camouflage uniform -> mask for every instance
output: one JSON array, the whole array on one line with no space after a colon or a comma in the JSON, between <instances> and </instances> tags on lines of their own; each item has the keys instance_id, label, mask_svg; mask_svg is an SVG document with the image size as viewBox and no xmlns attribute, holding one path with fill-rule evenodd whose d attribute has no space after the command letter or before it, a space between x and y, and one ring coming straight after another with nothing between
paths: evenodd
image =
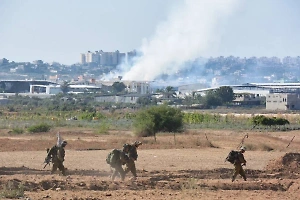
<instances>
[{"instance_id":1,"label":"camouflage uniform","mask_svg":"<svg viewBox=\"0 0 300 200\"><path fill-rule=\"evenodd\" d=\"M56 145L55 145L49 150L47 155L46 160L52 160L52 168L51 173L54 173L57 169L58 168L64 176L65 174L66 176L65 172L65 168L63 164L65 156L65 152L64 147L65 147L67 143L65 140L62 145L59 147Z\"/></svg>"},{"instance_id":2,"label":"camouflage uniform","mask_svg":"<svg viewBox=\"0 0 300 200\"><path fill-rule=\"evenodd\" d=\"M128 161L128 158L126 154L121 150L116 150L119 151L119 155L120 155L116 161L115 163L111 163L110 165L113 171L111 178L114 182L115 177L119 174L121 176L121 180L124 181L125 177L125 173L122 166L123 165Z\"/></svg>"},{"instance_id":3,"label":"camouflage uniform","mask_svg":"<svg viewBox=\"0 0 300 200\"><path fill-rule=\"evenodd\" d=\"M138 157L137 150L138 146L142 144L141 142L137 141L135 143L131 145L129 144L124 144L123 149L124 152L127 153L128 157L129 158L127 162L126 161L125 174L127 174L130 170L133 175L133 179L136 179L137 176L135 162L136 161Z\"/></svg>"},{"instance_id":4,"label":"camouflage uniform","mask_svg":"<svg viewBox=\"0 0 300 200\"><path fill-rule=\"evenodd\" d=\"M237 157L237 158L234 163L234 168L235 166L232 178L232 182L233 182L238 174L240 174L246 182L246 177L245 172L242 166L242 164L246 165L246 161L243 154L246 151L242 149L238 152Z\"/></svg>"}]
</instances>

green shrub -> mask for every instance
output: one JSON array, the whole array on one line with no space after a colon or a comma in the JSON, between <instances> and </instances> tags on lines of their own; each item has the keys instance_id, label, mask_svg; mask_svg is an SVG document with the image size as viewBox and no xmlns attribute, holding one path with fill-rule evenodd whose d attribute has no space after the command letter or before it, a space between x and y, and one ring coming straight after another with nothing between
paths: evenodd
<instances>
[{"instance_id":1,"label":"green shrub","mask_svg":"<svg viewBox=\"0 0 300 200\"><path fill-rule=\"evenodd\" d=\"M99 128L98 131L99 134L108 134L109 130L109 125L106 123L101 123Z\"/></svg>"},{"instance_id":2,"label":"green shrub","mask_svg":"<svg viewBox=\"0 0 300 200\"><path fill-rule=\"evenodd\" d=\"M201 113L184 113L184 114L183 118L185 123L193 124L210 123L215 124L221 121L221 116L217 114ZM226 123L228 123L228 116L226 116L225 119Z\"/></svg>"},{"instance_id":3,"label":"green shrub","mask_svg":"<svg viewBox=\"0 0 300 200\"><path fill-rule=\"evenodd\" d=\"M20 128L16 127L18 128L13 128L12 131L13 134L23 134L24 133L24 129L22 128Z\"/></svg>"},{"instance_id":4,"label":"green shrub","mask_svg":"<svg viewBox=\"0 0 300 200\"><path fill-rule=\"evenodd\" d=\"M84 112L86 113L82 113L80 117L82 120L89 120L89 121L94 119L101 120L99 119L104 119L105 117L105 115L99 112Z\"/></svg>"},{"instance_id":5,"label":"green shrub","mask_svg":"<svg viewBox=\"0 0 300 200\"><path fill-rule=\"evenodd\" d=\"M134 123L135 133L139 136L149 136L154 135L159 132L181 132L183 129L183 115L181 111L179 109L166 106L167 105L163 105L159 106L154 106L144 110L139 111L134 119Z\"/></svg>"},{"instance_id":6,"label":"green shrub","mask_svg":"<svg viewBox=\"0 0 300 200\"><path fill-rule=\"evenodd\" d=\"M42 124L35 125L28 127L28 131L31 133L44 132L48 132L51 128L51 126L45 123L40 123Z\"/></svg>"},{"instance_id":7,"label":"green shrub","mask_svg":"<svg viewBox=\"0 0 300 200\"><path fill-rule=\"evenodd\" d=\"M280 125L284 125L289 124L291 123L287 120L283 118L278 118L274 117L270 118L262 115L260 115L253 117L251 120L252 124L256 126L261 125L265 126Z\"/></svg>"}]
</instances>

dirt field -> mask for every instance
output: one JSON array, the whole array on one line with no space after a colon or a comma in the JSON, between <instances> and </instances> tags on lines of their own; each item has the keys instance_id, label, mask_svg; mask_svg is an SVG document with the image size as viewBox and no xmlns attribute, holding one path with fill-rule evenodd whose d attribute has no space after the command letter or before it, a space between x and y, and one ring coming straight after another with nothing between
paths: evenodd
<instances>
[{"instance_id":1,"label":"dirt field","mask_svg":"<svg viewBox=\"0 0 300 200\"><path fill-rule=\"evenodd\" d=\"M92 200L107 199L162 199L166 200L187 199L300 199L300 131L284 132L246 132L197 130L178 135L159 135L155 143L153 138L135 138L127 132L117 132L106 135L94 135L90 130L65 130L61 129L46 133L12 136L5 130L1 130L0 145L0 176L1 192L5 191L9 183L10 187L24 186L25 192L25 199L35 200L40 199ZM137 181L130 181L131 174L128 174L124 183L119 180L112 182L109 177L111 173L109 167L105 161L106 156L112 148L121 148L123 143L135 141L137 139L141 140L144 144L138 149L139 157L137 162L138 176ZM43 168L43 162L46 155L45 149L50 147L56 143L56 135L58 131L67 142L65 167L68 167L67 176L56 174L50 175L50 167ZM244 181L240 176L235 182L231 183L232 165L224 160L230 150L237 147L246 134L245 145L249 150L244 154L248 164L245 168L248 180ZM286 148L294 135L295 137L292 143Z\"/></svg>"}]
</instances>

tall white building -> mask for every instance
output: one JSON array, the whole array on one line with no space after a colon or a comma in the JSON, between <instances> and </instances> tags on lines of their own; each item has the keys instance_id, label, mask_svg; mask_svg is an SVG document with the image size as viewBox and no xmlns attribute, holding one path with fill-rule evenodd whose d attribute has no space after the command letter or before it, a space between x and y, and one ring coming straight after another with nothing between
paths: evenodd
<instances>
[{"instance_id":1,"label":"tall white building","mask_svg":"<svg viewBox=\"0 0 300 200\"><path fill-rule=\"evenodd\" d=\"M85 64L86 62L86 55L83 53L81 53L80 56L80 62L81 64Z\"/></svg>"},{"instance_id":2,"label":"tall white building","mask_svg":"<svg viewBox=\"0 0 300 200\"><path fill-rule=\"evenodd\" d=\"M94 53L89 51L90 52L86 53L86 62L89 63L93 62L98 63L99 63L99 54L98 53Z\"/></svg>"},{"instance_id":3,"label":"tall white building","mask_svg":"<svg viewBox=\"0 0 300 200\"><path fill-rule=\"evenodd\" d=\"M136 52L134 51L126 53L121 53L117 50L114 52L105 52L101 50L93 52L89 51L85 54L81 54L80 57L80 62L81 64L88 63L93 63L91 62L97 63L103 66L116 66L123 62L127 59L127 63L130 59L131 62L132 58L136 55ZM127 58L126 56L127 54Z\"/></svg>"}]
</instances>

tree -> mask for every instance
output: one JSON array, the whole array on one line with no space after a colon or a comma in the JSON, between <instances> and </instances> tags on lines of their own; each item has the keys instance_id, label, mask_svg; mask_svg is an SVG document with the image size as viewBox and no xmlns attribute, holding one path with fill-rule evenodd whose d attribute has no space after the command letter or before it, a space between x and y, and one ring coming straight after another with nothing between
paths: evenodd
<instances>
[{"instance_id":1,"label":"tree","mask_svg":"<svg viewBox=\"0 0 300 200\"><path fill-rule=\"evenodd\" d=\"M233 101L235 97L234 98L234 94L232 88L228 86L223 86L217 89L216 90L216 96L218 96L221 100L222 104L225 104Z\"/></svg>"},{"instance_id":2,"label":"tree","mask_svg":"<svg viewBox=\"0 0 300 200\"><path fill-rule=\"evenodd\" d=\"M209 92L205 95L203 99L203 103L205 107L209 108L213 106L218 106L222 105L222 99L217 95L216 94L214 91L211 91Z\"/></svg>"},{"instance_id":3,"label":"tree","mask_svg":"<svg viewBox=\"0 0 300 200\"><path fill-rule=\"evenodd\" d=\"M173 91L174 88L171 86L167 86L165 89L165 91L169 93Z\"/></svg>"},{"instance_id":4,"label":"tree","mask_svg":"<svg viewBox=\"0 0 300 200\"><path fill-rule=\"evenodd\" d=\"M119 93L124 91L126 87L124 83L122 82L114 82L112 86L114 91L114 92Z\"/></svg>"},{"instance_id":5,"label":"tree","mask_svg":"<svg viewBox=\"0 0 300 200\"><path fill-rule=\"evenodd\" d=\"M0 65L5 65L9 63L9 60L5 58L1 59L0 60Z\"/></svg>"},{"instance_id":6,"label":"tree","mask_svg":"<svg viewBox=\"0 0 300 200\"><path fill-rule=\"evenodd\" d=\"M147 105L151 104L151 99L147 97L140 97L138 98L136 103L144 106Z\"/></svg>"},{"instance_id":7,"label":"tree","mask_svg":"<svg viewBox=\"0 0 300 200\"><path fill-rule=\"evenodd\" d=\"M176 108L172 108L165 105L160 105L162 106L153 106L147 109L138 112L134 122L135 132L140 136L148 136L153 135L156 142L156 133L161 132L178 132L182 131L183 127L183 114L180 110Z\"/></svg>"},{"instance_id":8,"label":"tree","mask_svg":"<svg viewBox=\"0 0 300 200\"><path fill-rule=\"evenodd\" d=\"M68 93L70 89L70 85L69 82L65 81L60 85L61 90L63 93L64 94Z\"/></svg>"},{"instance_id":9,"label":"tree","mask_svg":"<svg viewBox=\"0 0 300 200\"><path fill-rule=\"evenodd\" d=\"M171 86L167 86L163 92L162 90L162 92L164 96L164 97L169 98L175 98L176 94L174 91L174 88Z\"/></svg>"},{"instance_id":10,"label":"tree","mask_svg":"<svg viewBox=\"0 0 300 200\"><path fill-rule=\"evenodd\" d=\"M155 92L157 93L161 93L165 91L162 89L157 88Z\"/></svg>"},{"instance_id":11,"label":"tree","mask_svg":"<svg viewBox=\"0 0 300 200\"><path fill-rule=\"evenodd\" d=\"M204 97L203 98L200 94L196 94L194 91L191 96L185 96L185 97L182 102L183 104L187 105L198 104L202 104L204 100L203 101Z\"/></svg>"},{"instance_id":12,"label":"tree","mask_svg":"<svg viewBox=\"0 0 300 200\"><path fill-rule=\"evenodd\" d=\"M140 97L138 98L136 103L142 106L151 105L156 105L157 103L157 99L154 97L151 98L147 97Z\"/></svg>"}]
</instances>

